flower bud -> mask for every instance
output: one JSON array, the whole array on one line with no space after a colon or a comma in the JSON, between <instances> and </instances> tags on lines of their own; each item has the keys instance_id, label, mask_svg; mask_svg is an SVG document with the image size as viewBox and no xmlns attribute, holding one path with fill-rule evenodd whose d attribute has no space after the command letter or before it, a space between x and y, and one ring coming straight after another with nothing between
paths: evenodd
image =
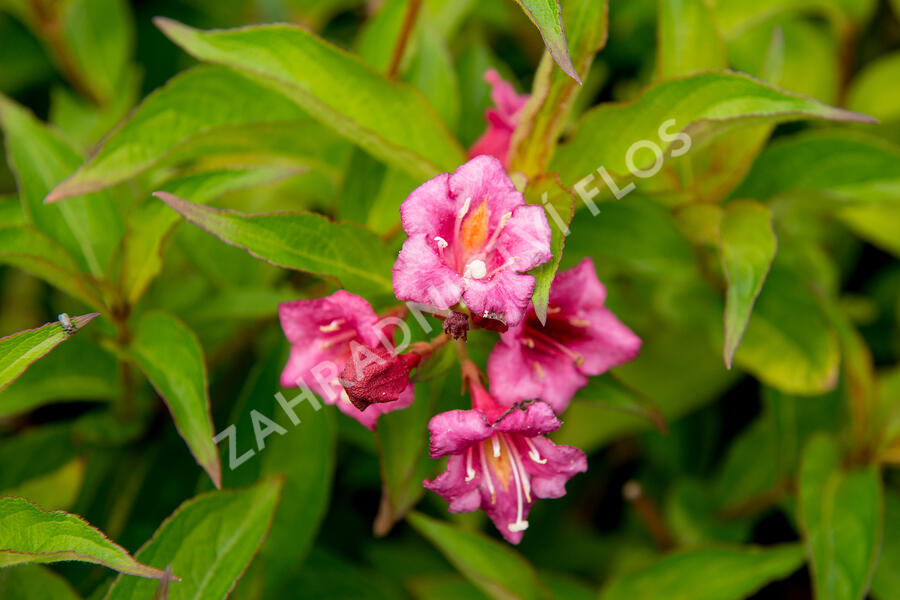
<instances>
[{"instance_id":1,"label":"flower bud","mask_svg":"<svg viewBox=\"0 0 900 600\"><path fill-rule=\"evenodd\" d=\"M416 352L396 355L381 347L375 349L362 346L357 346L345 366L339 379L353 405L362 412L372 404L396 401L409 384L410 372L419 362L421 357Z\"/></svg>"}]
</instances>

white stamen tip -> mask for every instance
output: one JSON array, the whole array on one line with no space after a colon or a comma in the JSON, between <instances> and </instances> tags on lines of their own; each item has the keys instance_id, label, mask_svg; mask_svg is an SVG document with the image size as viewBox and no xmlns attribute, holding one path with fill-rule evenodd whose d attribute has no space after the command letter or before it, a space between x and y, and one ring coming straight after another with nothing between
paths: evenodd
<instances>
[{"instance_id":1,"label":"white stamen tip","mask_svg":"<svg viewBox=\"0 0 900 600\"><path fill-rule=\"evenodd\" d=\"M448 246L448 242L443 238L439 236L435 236L434 240L437 244L438 248L443 249L447 247Z\"/></svg>"},{"instance_id":2,"label":"white stamen tip","mask_svg":"<svg viewBox=\"0 0 900 600\"><path fill-rule=\"evenodd\" d=\"M467 474L465 479L466 483L471 481L475 478L476 474L476 473L473 469L469 468L467 468Z\"/></svg>"},{"instance_id":3,"label":"white stamen tip","mask_svg":"<svg viewBox=\"0 0 900 600\"><path fill-rule=\"evenodd\" d=\"M470 207L471 201L471 197L467 197L465 201L458 214L458 218L464 217L468 212Z\"/></svg>"},{"instance_id":4,"label":"white stamen tip","mask_svg":"<svg viewBox=\"0 0 900 600\"><path fill-rule=\"evenodd\" d=\"M501 455L501 450L499 440L496 436L491 438L492 442L493 452L493 456L498 459Z\"/></svg>"},{"instance_id":5,"label":"white stamen tip","mask_svg":"<svg viewBox=\"0 0 900 600\"><path fill-rule=\"evenodd\" d=\"M528 521L521 520L516 522L508 524L509 531L514 532L519 532L524 531L528 529L529 525Z\"/></svg>"},{"instance_id":6,"label":"white stamen tip","mask_svg":"<svg viewBox=\"0 0 900 600\"><path fill-rule=\"evenodd\" d=\"M479 280L484 278L487 274L487 270L485 262L479 259L476 259L465 266L464 276Z\"/></svg>"},{"instance_id":7,"label":"white stamen tip","mask_svg":"<svg viewBox=\"0 0 900 600\"><path fill-rule=\"evenodd\" d=\"M333 332L339 330L340 326L344 321L344 319L335 319L326 325L319 326L320 332Z\"/></svg>"},{"instance_id":8,"label":"white stamen tip","mask_svg":"<svg viewBox=\"0 0 900 600\"><path fill-rule=\"evenodd\" d=\"M533 448L529 453L529 457L535 462L541 464L546 464L547 460L542 458L538 452Z\"/></svg>"}]
</instances>

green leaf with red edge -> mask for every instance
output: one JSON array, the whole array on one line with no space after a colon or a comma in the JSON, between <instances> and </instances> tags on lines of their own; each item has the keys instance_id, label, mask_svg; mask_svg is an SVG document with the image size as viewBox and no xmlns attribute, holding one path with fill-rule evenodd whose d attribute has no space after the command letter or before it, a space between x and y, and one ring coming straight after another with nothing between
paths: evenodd
<instances>
[{"instance_id":1,"label":"green leaf with red edge","mask_svg":"<svg viewBox=\"0 0 900 600\"><path fill-rule=\"evenodd\" d=\"M65 561L78 561L98 564L131 575L150 578L161 578L164 572L140 563L129 555L125 550L108 539L105 535L78 516L60 511L48 513L24 498L7 497L0 499L0 568L23 564L44 564Z\"/></svg>"},{"instance_id":2,"label":"green leaf with red edge","mask_svg":"<svg viewBox=\"0 0 900 600\"><path fill-rule=\"evenodd\" d=\"M312 116L380 159L419 178L427 178L452 170L465 160L465 153L428 101L413 87L389 79L373 70L359 58L343 51L299 27L283 24L245 27L227 30L201 31L161 17L156 23L170 39L197 59L231 67L291 99Z\"/></svg>"},{"instance_id":3,"label":"green leaf with red edge","mask_svg":"<svg viewBox=\"0 0 900 600\"><path fill-rule=\"evenodd\" d=\"M178 319L161 311L151 311L141 315L134 326L133 335L128 351L167 405L177 428L200 466L204 468L216 486L221 487L221 465L219 455L213 441L214 429L210 412L207 373L203 350L195 334Z\"/></svg>"},{"instance_id":4,"label":"green leaf with red edge","mask_svg":"<svg viewBox=\"0 0 900 600\"><path fill-rule=\"evenodd\" d=\"M566 238L575 210L575 196L563 187L555 177L543 177L529 183L524 193L527 204L542 205L551 229L551 249L553 256L550 261L537 267L530 272L535 277L536 282L532 298L536 313L541 323L546 323L550 289L561 261Z\"/></svg>"},{"instance_id":5,"label":"green leaf with red edge","mask_svg":"<svg viewBox=\"0 0 900 600\"><path fill-rule=\"evenodd\" d=\"M630 147L636 142L646 140L657 144L663 153L684 151L685 143L674 136L678 132L686 132L693 137L692 146L711 138L739 122L774 123L803 119L872 122L867 116L828 106L806 97L781 90L747 75L726 71L710 71L685 76L656 83L631 102L602 104L585 114L570 140L559 148L549 169L559 173L563 185L569 185L593 174L602 166L615 177L626 177L630 171L627 162ZM646 169L652 165L651 152L645 151L632 157L636 169ZM669 128L663 127L672 120Z\"/></svg>"},{"instance_id":6,"label":"green leaf with red edge","mask_svg":"<svg viewBox=\"0 0 900 600\"><path fill-rule=\"evenodd\" d=\"M511 143L510 156L510 170L524 172L531 177L544 172L556 148L557 142L571 114L573 105L582 89L579 83L566 74L554 68L552 59L545 53L536 73L530 98L521 113L519 123ZM583 79L587 78L595 54L605 46L608 32L608 2L604 0L569 0L563 7L563 19L568 25L568 39L572 63Z\"/></svg>"},{"instance_id":7,"label":"green leaf with red edge","mask_svg":"<svg viewBox=\"0 0 900 600\"><path fill-rule=\"evenodd\" d=\"M184 580L169 585L168 600L220 600L227 597L247 568L267 535L280 499L283 484L280 477L270 477L250 488L206 493L185 502L169 517L165 520L150 540L136 554L140 561L163 568L169 567ZM107 595L105 600L122 600L153 599L158 583L134 578L118 577Z\"/></svg>"},{"instance_id":8,"label":"green leaf with red edge","mask_svg":"<svg viewBox=\"0 0 900 600\"><path fill-rule=\"evenodd\" d=\"M188 220L230 245L245 249L255 257L280 267L294 269L337 279L350 291L362 294L392 294L391 267L394 258L380 238L367 229L351 224L332 223L322 216L314 213L292 212L252 215L206 207L186 201L165 192L157 192L155 195Z\"/></svg>"},{"instance_id":9,"label":"green leaf with red edge","mask_svg":"<svg viewBox=\"0 0 900 600\"><path fill-rule=\"evenodd\" d=\"M17 378L32 364L41 358L70 336L59 322L52 322L38 328L20 332L0 339L0 391ZM98 316L98 312L71 318L71 323L77 330L83 327Z\"/></svg>"},{"instance_id":10,"label":"green leaf with red edge","mask_svg":"<svg viewBox=\"0 0 900 600\"><path fill-rule=\"evenodd\" d=\"M566 39L562 17L562 11L558 0L515 0L539 30L544 40L546 46L551 55L562 70L580 84L581 80L572 63Z\"/></svg>"},{"instance_id":11,"label":"green leaf with red edge","mask_svg":"<svg viewBox=\"0 0 900 600\"><path fill-rule=\"evenodd\" d=\"M723 213L720 225L720 251L723 268L728 281L725 309L725 329L723 354L726 365L730 368L735 353L749 321L754 304L762 288L776 252L777 242L772 223L772 214L767 206L750 201L728 203Z\"/></svg>"}]
</instances>

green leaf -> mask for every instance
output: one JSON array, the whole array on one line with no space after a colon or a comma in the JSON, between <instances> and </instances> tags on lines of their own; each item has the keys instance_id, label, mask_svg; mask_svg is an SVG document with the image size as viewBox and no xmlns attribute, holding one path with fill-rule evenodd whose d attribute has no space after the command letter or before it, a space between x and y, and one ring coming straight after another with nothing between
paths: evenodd
<instances>
[{"instance_id":1,"label":"green leaf","mask_svg":"<svg viewBox=\"0 0 900 600\"><path fill-rule=\"evenodd\" d=\"M636 142L646 140L657 144L661 151L683 152L685 145L681 139L675 142L675 134L679 132L695 135L701 130L707 136L734 125L736 121L763 123L778 123L791 120L808 119L871 122L870 117L827 106L808 98L780 90L746 75L725 71L712 71L660 82L646 89L636 100L621 104L603 104L587 113L569 142L561 147L551 164L551 170L559 172L564 185L569 185L593 174L602 166L611 174L621 177L629 173L626 159L629 148ZM634 154L634 166L639 169L648 169L654 162L649 149ZM604 189L602 180L595 177L595 184ZM669 128L662 127L673 118L674 122Z\"/></svg>"},{"instance_id":2,"label":"green leaf","mask_svg":"<svg viewBox=\"0 0 900 600\"><path fill-rule=\"evenodd\" d=\"M50 192L47 200L51 202L75 195L107 188L134 177L152 168L224 155L244 156L257 154L293 157L304 164L324 162L335 147L335 137L312 120L295 104L277 93L230 69L212 66L202 66L183 72L148 96L134 112L112 132L90 159ZM80 161L69 169L68 175Z\"/></svg>"},{"instance_id":3,"label":"green leaf","mask_svg":"<svg viewBox=\"0 0 900 600\"><path fill-rule=\"evenodd\" d=\"M563 26L562 13L558 0L516 0L541 33L548 51L562 70L581 85L581 80L573 65L570 57Z\"/></svg>"},{"instance_id":4,"label":"green leaf","mask_svg":"<svg viewBox=\"0 0 900 600\"><path fill-rule=\"evenodd\" d=\"M864 204L845 207L836 214L846 225L858 235L900 258L900 237L897 236L897 232L900 228L900 211L896 206L885 204Z\"/></svg>"},{"instance_id":5,"label":"green leaf","mask_svg":"<svg viewBox=\"0 0 900 600\"><path fill-rule=\"evenodd\" d=\"M64 139L41 123L27 110L0 95L0 125L5 133L8 161L16 177L20 196L27 221L65 247L76 259L82 269L98 277L104 276L123 231L122 223L112 197L105 193L82 198L75 198L60 206L47 206L42 203L49 190L81 163L81 157Z\"/></svg>"},{"instance_id":6,"label":"green leaf","mask_svg":"<svg viewBox=\"0 0 900 600\"><path fill-rule=\"evenodd\" d=\"M579 83L555 68L549 56L545 53L536 73L531 95L519 118L519 122L511 142L510 153L510 170L523 172L532 177L542 174L554 154L558 140L571 115L574 103L583 90ZM564 21L569 24L569 39L572 59L576 68L583 78L587 79L595 54L606 45L608 25L608 3L604 0L579 0L566 2L563 8Z\"/></svg>"},{"instance_id":7,"label":"green leaf","mask_svg":"<svg viewBox=\"0 0 900 600\"><path fill-rule=\"evenodd\" d=\"M900 563L900 537L890 534L900 530L900 496L890 492L885 494L885 514L884 531L889 533L884 536L879 561L873 578L871 592L880 600L887 600L897 597L900 592L900 571L895 566Z\"/></svg>"},{"instance_id":8,"label":"green leaf","mask_svg":"<svg viewBox=\"0 0 900 600\"><path fill-rule=\"evenodd\" d=\"M754 202L734 202L727 205L720 226L720 249L723 268L728 281L725 312L725 338L723 352L726 365L730 368L733 358L750 318L754 303L760 292L776 252L777 242L772 224L772 214L768 207Z\"/></svg>"},{"instance_id":9,"label":"green leaf","mask_svg":"<svg viewBox=\"0 0 900 600\"><path fill-rule=\"evenodd\" d=\"M127 233L123 241L121 268L121 286L129 303L133 305L141 298L149 285L162 270L162 254L163 246L171 231L178 222L178 215L169 210L166 206L152 199L134 207L127 220ZM204 204L227 192L247 187L253 187L285 178L298 173L293 169L278 167L252 167L248 168L229 168L189 175L169 181L162 188L166 191L180 197L190 197L195 202Z\"/></svg>"},{"instance_id":10,"label":"green leaf","mask_svg":"<svg viewBox=\"0 0 900 600\"><path fill-rule=\"evenodd\" d=\"M469 532L418 513L413 512L406 516L411 526L432 543L460 572L481 589L493 598L514 599L524 600L541 598L542 594L534 569L524 558L508 546L490 539L479 533Z\"/></svg>"},{"instance_id":11,"label":"green leaf","mask_svg":"<svg viewBox=\"0 0 900 600\"><path fill-rule=\"evenodd\" d=\"M255 257L280 267L295 269L338 279L348 290L363 294L392 294L390 274L393 258L382 241L372 233L356 225L331 223L325 217L312 213L281 213L250 215L200 206L163 192L154 194L188 220L229 244L246 250Z\"/></svg>"},{"instance_id":12,"label":"green leaf","mask_svg":"<svg viewBox=\"0 0 900 600\"><path fill-rule=\"evenodd\" d=\"M0 226L0 263L10 265L28 272L64 292L100 311L105 307L102 292L91 277L81 272L74 259L67 249L49 236L28 225Z\"/></svg>"},{"instance_id":13,"label":"green leaf","mask_svg":"<svg viewBox=\"0 0 900 600\"><path fill-rule=\"evenodd\" d=\"M29 565L3 569L0 573L0 597L22 600L81 600L79 596L66 580L48 568L38 565Z\"/></svg>"},{"instance_id":14,"label":"green leaf","mask_svg":"<svg viewBox=\"0 0 900 600\"><path fill-rule=\"evenodd\" d=\"M98 564L131 575L152 578L162 577L162 571L140 563L130 556L124 549L110 541L98 530L76 515L60 512L47 512L23 498L1 498L0 503L0 568L23 564L42 564L73 560Z\"/></svg>"},{"instance_id":15,"label":"green leaf","mask_svg":"<svg viewBox=\"0 0 900 600\"><path fill-rule=\"evenodd\" d=\"M182 582L170 584L168 600L220 600L226 597L249 564L265 538L280 498L282 482L279 478L269 478L250 488L233 491L216 491L201 495L185 502L161 525L152 538L136 555L141 561L161 567L171 566L174 573L182 576ZM132 578L119 577L114 583L105 600L134 600L154 598L156 583Z\"/></svg>"},{"instance_id":16,"label":"green leaf","mask_svg":"<svg viewBox=\"0 0 900 600\"><path fill-rule=\"evenodd\" d=\"M260 476L282 475L284 482L281 501L274 517L273 525L254 565L262 580L261 584L248 576L238 587L265 589L262 597L276 597L285 592L284 585L297 566L305 560L328 508L334 471L337 432L333 411L319 408L299 398L297 389L280 389L277 382L288 354L287 342L274 345L275 350L266 354L253 370L232 412L231 422L236 426L235 439L228 444L238 444L236 455L244 455L249 445L257 454L238 470L225 472L225 484L230 485L236 482L253 481ZM253 410L264 415L288 432L283 435L266 436L264 452L254 443ZM296 423L275 399L276 390L290 404L297 419ZM221 449L224 457L232 451L223 444Z\"/></svg>"},{"instance_id":17,"label":"green leaf","mask_svg":"<svg viewBox=\"0 0 900 600\"><path fill-rule=\"evenodd\" d=\"M895 51L880 57L865 66L859 74L854 79L848 92L847 105L850 109L868 114L884 122L897 121L900 117L900 106L889 99L900 94L900 52Z\"/></svg>"},{"instance_id":18,"label":"green leaf","mask_svg":"<svg viewBox=\"0 0 900 600\"><path fill-rule=\"evenodd\" d=\"M729 513L755 506L761 499L773 502L787 494L799 463L804 445L812 434L819 431L838 431L846 422L845 402L839 389L818 397L802 397L790 396L766 387L762 394L762 414L734 439L715 477L713 494L722 510Z\"/></svg>"},{"instance_id":19,"label":"green leaf","mask_svg":"<svg viewBox=\"0 0 900 600\"><path fill-rule=\"evenodd\" d=\"M536 313L542 324L546 321L551 286L561 261L566 238L575 210L575 196L560 185L556 178L544 177L530 182L524 193L527 204L543 205L548 222L551 226L551 250L554 258L531 271L535 278L536 282L532 298Z\"/></svg>"},{"instance_id":20,"label":"green leaf","mask_svg":"<svg viewBox=\"0 0 900 600\"><path fill-rule=\"evenodd\" d=\"M883 520L883 493L881 480L876 467L844 467L838 445L833 439L823 434L811 439L805 450L798 480L798 497L800 522L807 554L811 563L812 579L816 598L822 600L850 600L861 599L866 595L878 558L882 536Z\"/></svg>"},{"instance_id":21,"label":"green leaf","mask_svg":"<svg viewBox=\"0 0 900 600\"><path fill-rule=\"evenodd\" d=\"M59 322L52 322L38 328L20 332L0 339L0 390L2 390L23 373L32 364L41 358L70 336ZM98 312L71 318L72 325L77 329L82 328L98 316Z\"/></svg>"},{"instance_id":22,"label":"green leaf","mask_svg":"<svg viewBox=\"0 0 900 600\"><path fill-rule=\"evenodd\" d=\"M424 179L453 169L466 160L459 144L447 130L434 110L418 91L404 84L389 80L373 71L359 59L342 51L300 28L287 25L273 25L204 32L164 19L157 19L157 24L168 37L198 59L226 65L246 73L270 88L280 91L325 124L380 159L417 177Z\"/></svg>"},{"instance_id":23,"label":"green leaf","mask_svg":"<svg viewBox=\"0 0 900 600\"><path fill-rule=\"evenodd\" d=\"M680 551L662 558L647 568L632 574L619 577L606 587L600 596L601 600L652 600L663 597L669 600L739 600L748 597L768 583L786 577L798 569L803 563L803 552L798 544L768 547L748 546L735 548L719 547Z\"/></svg>"},{"instance_id":24,"label":"green leaf","mask_svg":"<svg viewBox=\"0 0 900 600\"><path fill-rule=\"evenodd\" d=\"M853 22L861 23L867 20L875 6L873 0L760 0L751 4L740 0L720 0L715 6L716 21L726 38L733 38L752 26L772 20L786 13L800 13L816 12L827 17L839 27L844 27Z\"/></svg>"},{"instance_id":25,"label":"green leaf","mask_svg":"<svg viewBox=\"0 0 900 600\"><path fill-rule=\"evenodd\" d=\"M521 171L530 177L538 176L547 172L547 166L556 152L558 140L570 123L572 115L582 111L587 97L596 92L601 81L588 79L595 54L606 44L608 11L607 2L593 2L589 0L566 3L564 7L567 22L573 24L570 33L573 60L578 70L593 89L587 89L559 70L555 69L549 54L543 56L536 73L530 96L520 115L518 125L512 139L509 152L510 170Z\"/></svg>"},{"instance_id":26,"label":"green leaf","mask_svg":"<svg viewBox=\"0 0 900 600\"><path fill-rule=\"evenodd\" d=\"M82 336L75 336L31 367L0 394L0 417L25 413L43 405L59 402L95 400L99 401L115 399L119 394L118 371L116 362L110 354L99 347L94 341Z\"/></svg>"},{"instance_id":27,"label":"green leaf","mask_svg":"<svg viewBox=\"0 0 900 600\"><path fill-rule=\"evenodd\" d=\"M843 130L808 132L780 139L769 146L760 154L741 186L733 193L734 197L765 200L787 194L814 193L815 202L821 202L823 198L843 202L887 202L896 204L900 187L900 149L889 143L869 135Z\"/></svg>"},{"instance_id":28,"label":"green leaf","mask_svg":"<svg viewBox=\"0 0 900 600\"><path fill-rule=\"evenodd\" d=\"M134 326L133 337L129 348L132 356L167 405L180 435L184 439L198 463L204 468L216 486L221 487L221 466L218 453L213 442L213 426L209 404L207 371L202 348L194 333L175 317L159 311L143 313Z\"/></svg>"},{"instance_id":29,"label":"green leaf","mask_svg":"<svg viewBox=\"0 0 900 600\"><path fill-rule=\"evenodd\" d=\"M723 68L729 66L725 45L717 29L711 9L705 0L662 0L659 4L660 9L657 19L657 30L658 42L656 56L656 74L658 79L665 79L692 72Z\"/></svg>"},{"instance_id":30,"label":"green leaf","mask_svg":"<svg viewBox=\"0 0 900 600\"><path fill-rule=\"evenodd\" d=\"M85 472L85 464L84 460L76 458L54 471L31 479L14 488L0 490L0 496L19 497L26 498L44 507L48 510L62 510L71 508L78 498Z\"/></svg>"},{"instance_id":31,"label":"green leaf","mask_svg":"<svg viewBox=\"0 0 900 600\"><path fill-rule=\"evenodd\" d=\"M767 277L766 283L758 298L740 347L734 357L735 363L753 374L761 381L787 393L805 395L821 393L832 389L837 382L840 354L837 340L815 298L801 277L779 264L776 259Z\"/></svg>"}]
</instances>

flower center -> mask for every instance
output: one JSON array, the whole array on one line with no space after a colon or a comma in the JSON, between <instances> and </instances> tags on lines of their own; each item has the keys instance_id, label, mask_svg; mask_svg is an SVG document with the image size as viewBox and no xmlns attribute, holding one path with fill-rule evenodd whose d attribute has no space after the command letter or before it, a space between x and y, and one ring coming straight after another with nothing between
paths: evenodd
<instances>
[{"instance_id":1,"label":"flower center","mask_svg":"<svg viewBox=\"0 0 900 600\"><path fill-rule=\"evenodd\" d=\"M496 492L493 483L494 477L498 480L504 491L509 492L512 484L515 488L517 510L516 515L516 520L508 525L508 529L513 532L523 531L528 528L528 522L524 519L525 503L532 503L530 477L526 470L520 453L509 434L495 433L492 437L480 444L479 449L483 469L492 499L492 503L496 503Z\"/></svg>"}]
</instances>

